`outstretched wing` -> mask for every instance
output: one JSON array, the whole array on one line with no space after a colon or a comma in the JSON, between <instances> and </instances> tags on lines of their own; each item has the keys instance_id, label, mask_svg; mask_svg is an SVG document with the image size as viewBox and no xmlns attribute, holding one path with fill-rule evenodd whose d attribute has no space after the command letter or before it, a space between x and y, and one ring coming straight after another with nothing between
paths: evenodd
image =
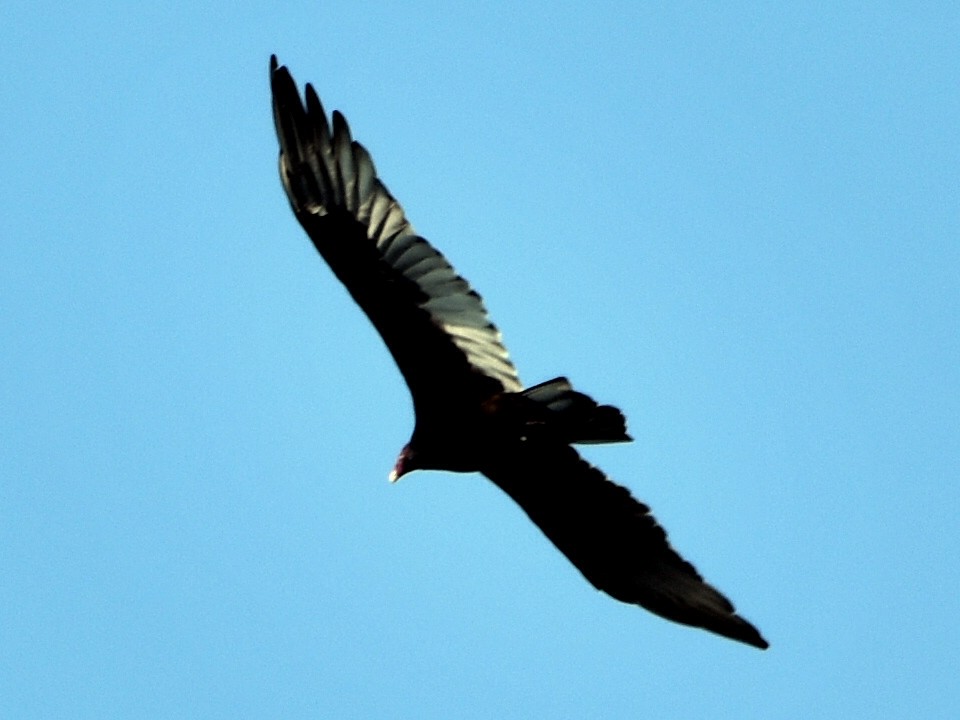
<instances>
[{"instance_id":1,"label":"outstretched wing","mask_svg":"<svg viewBox=\"0 0 960 720\"><path fill-rule=\"evenodd\" d=\"M307 85L305 107L291 74L271 57L271 80L275 126L280 145L280 175L293 211L319 252L379 331L412 392L416 411L433 413L480 401L498 392L522 390L518 376L478 294L426 240L416 234L397 201L378 178L370 155L362 145L352 140L345 118L335 110L331 127L312 85Z\"/></svg>"},{"instance_id":2,"label":"outstretched wing","mask_svg":"<svg viewBox=\"0 0 960 720\"><path fill-rule=\"evenodd\" d=\"M554 544L595 587L624 602L636 604L669 620L697 627L764 649L769 646L754 626L738 615L730 601L702 579L698 572L670 546L666 534L644 504L634 499L628 490L610 481L602 472L585 461L569 446L529 438L493 451L483 473L513 498Z\"/></svg>"}]
</instances>

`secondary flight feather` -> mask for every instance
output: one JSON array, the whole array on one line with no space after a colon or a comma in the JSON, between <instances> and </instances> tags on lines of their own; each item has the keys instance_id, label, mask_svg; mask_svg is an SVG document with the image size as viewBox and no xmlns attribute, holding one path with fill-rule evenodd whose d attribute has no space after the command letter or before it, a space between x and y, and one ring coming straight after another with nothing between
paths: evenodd
<instances>
[{"instance_id":1,"label":"secondary flight feather","mask_svg":"<svg viewBox=\"0 0 960 720\"><path fill-rule=\"evenodd\" d=\"M621 601L639 605L667 619L697 627L758 647L769 647L756 628L736 613L733 605L672 548L649 508L584 460L571 445L629 441L623 414L613 406L598 404L561 377L525 389L480 297L427 240L417 235L400 206L380 180L367 150L352 138L344 117L334 110L330 121L313 87L307 84L303 101L291 74L272 57L270 66L274 119L280 147L280 176L293 212L316 248L382 336L411 392L416 416L414 430L390 475L392 481L416 469L482 473L508 494L592 585Z\"/></svg>"}]
</instances>

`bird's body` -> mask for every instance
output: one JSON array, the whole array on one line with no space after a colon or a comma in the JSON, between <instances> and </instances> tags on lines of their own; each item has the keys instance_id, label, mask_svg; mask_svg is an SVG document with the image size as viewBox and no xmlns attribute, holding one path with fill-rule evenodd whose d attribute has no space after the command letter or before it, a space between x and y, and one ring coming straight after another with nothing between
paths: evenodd
<instances>
[{"instance_id":1,"label":"bird's body","mask_svg":"<svg viewBox=\"0 0 960 720\"><path fill-rule=\"evenodd\" d=\"M563 377L525 389L478 294L426 240L416 234L397 202L379 180L367 150L352 139L344 118L334 111L332 129L313 88L307 85L305 106L289 72L271 59L274 116L280 147L280 175L293 211L314 245L380 333L410 389L417 421L411 438L401 453L390 479L417 469L483 473L511 497L595 587L624 602L636 604L671 620L699 627L764 649L768 644L751 624L735 614L733 606L673 550L648 508L581 458L572 444L629 441L622 412L574 390Z\"/></svg>"}]
</instances>

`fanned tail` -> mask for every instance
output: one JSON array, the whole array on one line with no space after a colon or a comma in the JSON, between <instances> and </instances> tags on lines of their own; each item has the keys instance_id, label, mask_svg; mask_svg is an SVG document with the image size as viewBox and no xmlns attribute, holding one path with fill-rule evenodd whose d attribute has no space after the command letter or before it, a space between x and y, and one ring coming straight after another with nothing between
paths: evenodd
<instances>
[{"instance_id":1,"label":"fanned tail","mask_svg":"<svg viewBox=\"0 0 960 720\"><path fill-rule=\"evenodd\" d=\"M601 405L588 396L573 389L568 379L564 377L558 377L526 389L521 394L526 398L533 401L548 411L548 422L552 430L570 444L587 444L625 442L633 440L626 432L626 421L622 412L615 407L608 405Z\"/></svg>"}]
</instances>

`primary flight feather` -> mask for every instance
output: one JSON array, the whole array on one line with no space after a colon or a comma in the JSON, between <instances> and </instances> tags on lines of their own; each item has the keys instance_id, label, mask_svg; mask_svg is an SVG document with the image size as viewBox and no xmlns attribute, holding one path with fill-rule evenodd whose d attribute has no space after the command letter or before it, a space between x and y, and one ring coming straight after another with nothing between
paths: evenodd
<instances>
[{"instance_id":1,"label":"primary flight feather","mask_svg":"<svg viewBox=\"0 0 960 720\"><path fill-rule=\"evenodd\" d=\"M368 151L351 137L345 118L335 110L330 123L313 87L307 84L304 103L289 71L272 56L270 65L274 120L280 147L280 176L293 211L318 251L379 331L411 391L416 419L413 433L390 475L392 481L417 468L482 473L507 493L595 587L624 602L636 604L670 620L698 627L763 649L769 646L754 626L735 613L734 606L672 548L649 508L580 457L571 444L629 441L622 412L574 390L564 377L525 389L478 294L425 239L417 235L400 206L378 177Z\"/></svg>"}]
</instances>

